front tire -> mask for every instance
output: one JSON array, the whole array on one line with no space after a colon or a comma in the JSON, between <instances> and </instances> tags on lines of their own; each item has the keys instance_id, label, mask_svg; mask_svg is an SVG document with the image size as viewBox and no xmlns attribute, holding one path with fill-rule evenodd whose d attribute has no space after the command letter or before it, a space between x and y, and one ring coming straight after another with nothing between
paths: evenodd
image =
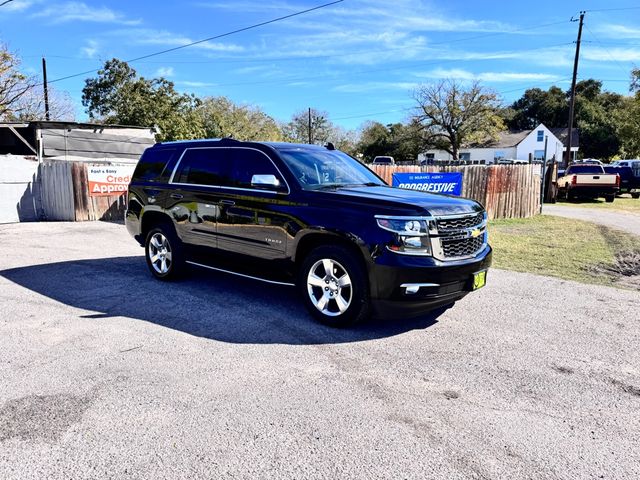
<instances>
[{"instance_id":1,"label":"front tire","mask_svg":"<svg viewBox=\"0 0 640 480\"><path fill-rule=\"evenodd\" d=\"M299 272L298 286L306 307L315 319L324 324L334 327L346 327L351 326L367 318L370 314L371 306L368 281L365 270L358 258L348 249L341 246L324 246L314 249L303 261Z\"/></svg>"},{"instance_id":2,"label":"front tire","mask_svg":"<svg viewBox=\"0 0 640 480\"><path fill-rule=\"evenodd\" d=\"M184 265L181 246L179 240L171 227L163 225L159 225L149 231L146 237L145 246L145 255L148 268L155 278L165 281L174 280L179 277L182 272Z\"/></svg>"}]
</instances>

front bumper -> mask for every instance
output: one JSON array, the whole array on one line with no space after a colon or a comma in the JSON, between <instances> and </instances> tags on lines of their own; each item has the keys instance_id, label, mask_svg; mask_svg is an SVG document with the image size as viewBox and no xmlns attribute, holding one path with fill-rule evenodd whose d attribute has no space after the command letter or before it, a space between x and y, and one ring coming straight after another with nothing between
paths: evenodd
<instances>
[{"instance_id":1,"label":"front bumper","mask_svg":"<svg viewBox=\"0 0 640 480\"><path fill-rule=\"evenodd\" d=\"M447 262L439 261L431 257L419 257L398 255L388 251L371 265L369 275L373 307L377 314L385 316L407 316L420 314L457 301L473 290L473 274L490 268L492 255L492 247L488 246L472 259ZM412 293L415 289L407 288L406 285L419 286L418 290Z\"/></svg>"}]
</instances>

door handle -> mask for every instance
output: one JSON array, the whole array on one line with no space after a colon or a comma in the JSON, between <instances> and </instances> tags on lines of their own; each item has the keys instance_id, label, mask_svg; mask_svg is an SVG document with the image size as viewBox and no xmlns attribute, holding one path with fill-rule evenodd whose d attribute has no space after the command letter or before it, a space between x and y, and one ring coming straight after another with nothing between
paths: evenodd
<instances>
[{"instance_id":1,"label":"door handle","mask_svg":"<svg viewBox=\"0 0 640 480\"><path fill-rule=\"evenodd\" d=\"M173 199L179 200L183 198L183 195L178 193L173 193L169 196Z\"/></svg>"},{"instance_id":2,"label":"door handle","mask_svg":"<svg viewBox=\"0 0 640 480\"><path fill-rule=\"evenodd\" d=\"M231 200L222 200L221 199L220 204L228 206L234 206L235 204L235 202Z\"/></svg>"}]
</instances>

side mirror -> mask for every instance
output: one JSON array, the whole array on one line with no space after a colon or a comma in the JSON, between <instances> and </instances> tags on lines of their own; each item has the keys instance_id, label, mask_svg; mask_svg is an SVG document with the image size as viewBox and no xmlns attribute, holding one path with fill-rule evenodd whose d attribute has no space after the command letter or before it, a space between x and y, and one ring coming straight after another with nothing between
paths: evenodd
<instances>
[{"instance_id":1,"label":"side mirror","mask_svg":"<svg viewBox=\"0 0 640 480\"><path fill-rule=\"evenodd\" d=\"M251 186L253 187L265 189L270 190L281 190L281 183L275 175L269 174L257 174L252 176L251 181Z\"/></svg>"}]
</instances>

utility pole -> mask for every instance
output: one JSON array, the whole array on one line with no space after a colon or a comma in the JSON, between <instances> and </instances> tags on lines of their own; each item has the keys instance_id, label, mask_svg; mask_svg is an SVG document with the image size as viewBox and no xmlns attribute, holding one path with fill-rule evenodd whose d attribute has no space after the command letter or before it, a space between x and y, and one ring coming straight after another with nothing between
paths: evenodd
<instances>
[{"instance_id":1,"label":"utility pole","mask_svg":"<svg viewBox=\"0 0 640 480\"><path fill-rule=\"evenodd\" d=\"M311 109L309 106L308 111L308 143L311 144L312 144L312 122L311 113Z\"/></svg>"},{"instance_id":2,"label":"utility pole","mask_svg":"<svg viewBox=\"0 0 640 480\"><path fill-rule=\"evenodd\" d=\"M48 91L47 77L46 62L44 55L42 58L43 81L44 98L45 108L45 117L48 122L50 118Z\"/></svg>"},{"instance_id":3,"label":"utility pole","mask_svg":"<svg viewBox=\"0 0 640 480\"><path fill-rule=\"evenodd\" d=\"M544 149L543 160L541 168L542 168L541 181L540 204L540 213L542 213L543 203L544 205L545 193L546 169L547 157L548 139L548 135L545 135Z\"/></svg>"},{"instance_id":4,"label":"utility pole","mask_svg":"<svg viewBox=\"0 0 640 480\"><path fill-rule=\"evenodd\" d=\"M570 95L569 113L568 128L566 162L567 167L571 160L572 132L574 117L575 93L580 47L584 16L585 16L585 11L581 11L579 19L579 27L577 39L572 81ZM576 21L572 17L571 21Z\"/></svg>"}]
</instances>

